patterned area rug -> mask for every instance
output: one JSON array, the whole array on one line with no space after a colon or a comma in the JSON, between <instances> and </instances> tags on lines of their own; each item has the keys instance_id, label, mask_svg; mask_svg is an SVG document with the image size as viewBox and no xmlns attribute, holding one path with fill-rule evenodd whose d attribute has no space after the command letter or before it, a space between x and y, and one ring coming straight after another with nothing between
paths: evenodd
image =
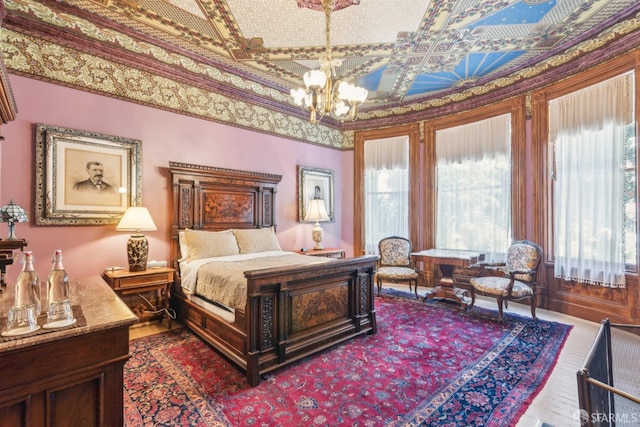
<instances>
[{"instance_id":1,"label":"patterned area rug","mask_svg":"<svg viewBox=\"0 0 640 427\"><path fill-rule=\"evenodd\" d=\"M572 327L554 322L538 321L506 313L504 323L496 322L496 312L475 307L467 312L445 302L418 302L412 294L395 292L376 297L378 334L354 339L264 377L258 387L247 386L244 374L185 328L133 340L131 344L132 357L125 366L125 425L130 427L145 426L342 426L507 426L514 425L545 382Z\"/></svg>"}]
</instances>

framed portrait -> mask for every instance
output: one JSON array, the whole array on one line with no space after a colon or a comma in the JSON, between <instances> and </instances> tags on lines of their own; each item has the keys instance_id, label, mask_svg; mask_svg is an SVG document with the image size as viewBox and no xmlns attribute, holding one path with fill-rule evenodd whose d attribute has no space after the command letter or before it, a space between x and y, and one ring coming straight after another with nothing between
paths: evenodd
<instances>
[{"instance_id":1,"label":"framed portrait","mask_svg":"<svg viewBox=\"0 0 640 427\"><path fill-rule=\"evenodd\" d=\"M335 218L334 207L334 172L330 170L301 166L298 166L298 181L297 179L298 189L299 221L303 222L307 212L307 207L309 200L316 199L320 199L324 200L326 211L329 217L329 222L334 222Z\"/></svg>"},{"instance_id":2,"label":"framed portrait","mask_svg":"<svg viewBox=\"0 0 640 427\"><path fill-rule=\"evenodd\" d=\"M42 124L36 124L36 194L35 207L36 225L96 225L117 223L129 206L138 206L142 197L141 168L141 141L132 139L58 127Z\"/></svg>"}]
</instances>

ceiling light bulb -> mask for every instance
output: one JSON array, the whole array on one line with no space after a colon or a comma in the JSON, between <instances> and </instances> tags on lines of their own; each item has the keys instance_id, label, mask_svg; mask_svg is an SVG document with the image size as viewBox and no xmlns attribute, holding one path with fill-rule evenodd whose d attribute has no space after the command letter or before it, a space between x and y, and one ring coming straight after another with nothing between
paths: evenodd
<instances>
[{"instance_id":1,"label":"ceiling light bulb","mask_svg":"<svg viewBox=\"0 0 640 427\"><path fill-rule=\"evenodd\" d=\"M291 89L290 94L293 99L295 104L298 105L302 105L303 100L305 97L305 90L300 88L296 90L295 89Z\"/></svg>"},{"instance_id":2,"label":"ceiling light bulb","mask_svg":"<svg viewBox=\"0 0 640 427\"><path fill-rule=\"evenodd\" d=\"M306 87L310 90L317 90L323 88L325 85L327 80L327 76L325 72L321 70L310 70L304 74L303 79Z\"/></svg>"},{"instance_id":3,"label":"ceiling light bulb","mask_svg":"<svg viewBox=\"0 0 640 427\"><path fill-rule=\"evenodd\" d=\"M350 101L352 102L361 103L365 101L368 95L368 91L364 88L355 86L353 86L353 91L352 89Z\"/></svg>"},{"instance_id":4,"label":"ceiling light bulb","mask_svg":"<svg viewBox=\"0 0 640 427\"><path fill-rule=\"evenodd\" d=\"M349 99L350 86L353 86L348 83L344 81L343 81L341 82L340 82L337 89L338 89L338 95L339 99Z\"/></svg>"},{"instance_id":5,"label":"ceiling light bulb","mask_svg":"<svg viewBox=\"0 0 640 427\"><path fill-rule=\"evenodd\" d=\"M341 117L348 115L349 111L349 107L346 102L342 101L340 101L335 104L334 113L335 111L336 116Z\"/></svg>"}]
</instances>

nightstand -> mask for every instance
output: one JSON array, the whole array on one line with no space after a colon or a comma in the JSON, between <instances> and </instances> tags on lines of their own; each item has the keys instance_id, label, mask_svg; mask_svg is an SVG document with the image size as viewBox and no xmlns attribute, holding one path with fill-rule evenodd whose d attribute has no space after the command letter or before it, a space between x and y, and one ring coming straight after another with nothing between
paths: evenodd
<instances>
[{"instance_id":1,"label":"nightstand","mask_svg":"<svg viewBox=\"0 0 640 427\"><path fill-rule=\"evenodd\" d=\"M143 271L131 272L127 270L106 270L102 277L119 296L124 299L125 296L135 294L144 300L154 314L159 312L161 321L164 316L168 317L169 329L171 328L172 315L169 310L170 286L173 283L175 270L167 267L160 267L158 268L149 268ZM156 299L155 305L141 294L154 291ZM141 310L133 309L141 320L143 312L137 313Z\"/></svg>"},{"instance_id":2,"label":"nightstand","mask_svg":"<svg viewBox=\"0 0 640 427\"><path fill-rule=\"evenodd\" d=\"M314 256L328 257L333 258L345 258L345 251L341 249L337 248L326 248L317 250L313 249L309 249L305 251L296 251L297 253L305 255Z\"/></svg>"}]
</instances>

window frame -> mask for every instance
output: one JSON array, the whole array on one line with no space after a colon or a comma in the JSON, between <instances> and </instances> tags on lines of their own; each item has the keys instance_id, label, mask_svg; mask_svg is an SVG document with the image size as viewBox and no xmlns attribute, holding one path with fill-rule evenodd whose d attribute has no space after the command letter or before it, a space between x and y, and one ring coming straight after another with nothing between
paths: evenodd
<instances>
[{"instance_id":1,"label":"window frame","mask_svg":"<svg viewBox=\"0 0 640 427\"><path fill-rule=\"evenodd\" d=\"M640 125L638 118L640 114L640 69L636 64L635 57L628 55L611 62L597 72L585 73L577 77L565 80L536 91L532 95L532 121L534 125L532 132L533 140L537 141L537 145L534 149L533 163L534 179L536 186L533 190L536 217L541 218L533 222L534 234L538 237L544 252L543 262L548 267L553 268L555 262L554 247L554 184L551 178L555 165L554 151L549 140L549 121L548 106L550 101L563 96L589 87L628 72L635 71L635 85L636 159L636 183L638 183L640 158L638 151L638 136ZM637 277L640 271L640 248L636 247L636 263L626 262L625 273L627 277ZM636 201L640 201L640 185L636 184ZM639 230L640 216L636 210L636 230ZM638 247L640 239L636 238Z\"/></svg>"},{"instance_id":2,"label":"window frame","mask_svg":"<svg viewBox=\"0 0 640 427\"><path fill-rule=\"evenodd\" d=\"M361 131L356 131L354 135L354 212L364 212L365 205L364 182L364 145L366 141L401 136L409 136L409 196L410 206L419 206L420 189L421 185L419 166L420 136L420 127L418 123L373 130ZM365 254L364 229L364 215L355 214L354 219L354 242L353 249L355 257ZM420 213L416 210L409 210L408 216L409 226L409 237L414 248L421 248L422 244L419 239L419 234Z\"/></svg>"},{"instance_id":3,"label":"window frame","mask_svg":"<svg viewBox=\"0 0 640 427\"><path fill-rule=\"evenodd\" d=\"M423 202L424 224L422 231L425 247L430 248L435 248L437 200L436 177L436 131L447 128L466 124L505 114L511 114L511 136L512 180L511 187L512 195L511 199L512 225L512 240L524 239L527 233L526 226L526 190L527 185L525 172L527 151L526 140L526 96L519 96L481 109L461 113L424 122L425 145L424 166L424 186L425 190Z\"/></svg>"}]
</instances>

